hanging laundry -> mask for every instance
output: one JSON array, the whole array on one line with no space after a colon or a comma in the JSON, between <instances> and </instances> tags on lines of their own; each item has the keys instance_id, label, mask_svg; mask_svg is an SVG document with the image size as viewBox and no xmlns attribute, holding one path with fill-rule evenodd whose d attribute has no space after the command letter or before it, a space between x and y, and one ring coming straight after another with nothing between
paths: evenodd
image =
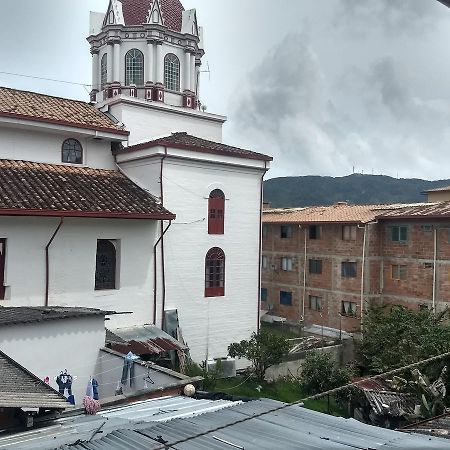
<instances>
[{"instance_id":1,"label":"hanging laundry","mask_svg":"<svg viewBox=\"0 0 450 450\"><path fill-rule=\"evenodd\" d=\"M67 390L68 394L68 396L72 395L72 387L73 377L69 374L68 373L66 368L64 371L61 371L60 375L57 376L56 381L57 384L59 389L60 394L65 395L65 390Z\"/></svg>"},{"instance_id":2,"label":"hanging laundry","mask_svg":"<svg viewBox=\"0 0 450 450\"><path fill-rule=\"evenodd\" d=\"M128 377L129 375L129 383L130 387L134 387L134 361L138 360L139 358L138 356L131 352L130 352L124 357L124 362L121 381L122 385L126 385Z\"/></svg>"},{"instance_id":3,"label":"hanging laundry","mask_svg":"<svg viewBox=\"0 0 450 450\"><path fill-rule=\"evenodd\" d=\"M94 377L92 380L93 394L94 401L95 400L99 400L99 393L98 389L99 385L97 380Z\"/></svg>"},{"instance_id":4,"label":"hanging laundry","mask_svg":"<svg viewBox=\"0 0 450 450\"><path fill-rule=\"evenodd\" d=\"M93 380L91 377L88 383L86 391L86 395L83 399L83 403L85 410L86 414L93 415L97 413L100 409L101 407L100 402L96 399L93 398L94 396Z\"/></svg>"},{"instance_id":5,"label":"hanging laundry","mask_svg":"<svg viewBox=\"0 0 450 450\"><path fill-rule=\"evenodd\" d=\"M75 405L75 400L74 395L69 395L67 399L68 403L71 403L69 404Z\"/></svg>"}]
</instances>

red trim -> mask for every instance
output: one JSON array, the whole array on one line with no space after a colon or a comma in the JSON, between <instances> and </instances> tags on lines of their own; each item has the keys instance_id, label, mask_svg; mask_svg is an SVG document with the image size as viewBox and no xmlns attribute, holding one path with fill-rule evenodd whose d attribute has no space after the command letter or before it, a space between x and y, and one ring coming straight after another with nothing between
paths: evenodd
<instances>
[{"instance_id":1,"label":"red trim","mask_svg":"<svg viewBox=\"0 0 450 450\"><path fill-rule=\"evenodd\" d=\"M175 220L175 214L151 213L129 213L103 212L81 211L63 211L47 210L25 209L0 209L0 216L32 216L55 217L72 217L95 218L126 219L142 219L165 220Z\"/></svg>"},{"instance_id":2,"label":"red trim","mask_svg":"<svg viewBox=\"0 0 450 450\"><path fill-rule=\"evenodd\" d=\"M7 239L4 238L0 239L0 243L3 247L1 252L0 255L0 300L4 300L5 294L4 278L5 274L6 258L6 240Z\"/></svg>"},{"instance_id":3,"label":"red trim","mask_svg":"<svg viewBox=\"0 0 450 450\"><path fill-rule=\"evenodd\" d=\"M376 217L377 220L392 220L396 221L404 219L428 220L430 219L437 220L441 219L442 220L448 220L450 217L450 213L446 213L444 216L444 214L438 215L413 215L383 216L381 215Z\"/></svg>"},{"instance_id":4,"label":"red trim","mask_svg":"<svg viewBox=\"0 0 450 450\"><path fill-rule=\"evenodd\" d=\"M224 225L225 203L225 198L208 198L208 234L213 235L224 235Z\"/></svg>"},{"instance_id":5,"label":"red trim","mask_svg":"<svg viewBox=\"0 0 450 450\"><path fill-rule=\"evenodd\" d=\"M131 133L129 131L116 129L105 127L95 127L84 124L78 124L68 121L53 119L42 118L20 114L12 113L0 112L0 117L16 118L29 121L34 121L47 123L59 125L67 125L71 127L84 129L88 129L98 131L103 131L108 132L114 134L127 136Z\"/></svg>"},{"instance_id":6,"label":"red trim","mask_svg":"<svg viewBox=\"0 0 450 450\"><path fill-rule=\"evenodd\" d=\"M222 297L225 295L225 291L224 287L211 287L209 288L205 288L205 297Z\"/></svg>"}]
</instances>

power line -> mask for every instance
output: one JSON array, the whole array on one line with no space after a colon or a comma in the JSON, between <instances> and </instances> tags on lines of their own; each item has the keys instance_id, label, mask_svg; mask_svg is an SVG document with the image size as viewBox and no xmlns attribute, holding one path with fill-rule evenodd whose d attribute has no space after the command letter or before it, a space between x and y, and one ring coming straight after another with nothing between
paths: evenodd
<instances>
[{"instance_id":1,"label":"power line","mask_svg":"<svg viewBox=\"0 0 450 450\"><path fill-rule=\"evenodd\" d=\"M172 443L155 448L155 450L166 450L176 445L184 443L203 436L223 430L229 427L243 423L266 415L275 412L286 409L290 407L300 405L302 407L305 401L317 399L327 395L333 394L340 391L359 384L366 381L384 377L407 370L411 368L415 367L450 356L450 351L430 358L395 369L380 374L365 378L356 382L349 383L343 386L326 391L319 394L310 396L289 404L285 404L251 416L240 419L228 424L211 429L183 439L180 439Z\"/></svg>"},{"instance_id":2,"label":"power line","mask_svg":"<svg viewBox=\"0 0 450 450\"><path fill-rule=\"evenodd\" d=\"M86 87L92 87L92 85L90 84L81 83L63 80L54 79L23 74L0 71L0 74L27 78L41 80L55 82L67 84L76 85Z\"/></svg>"}]
</instances>

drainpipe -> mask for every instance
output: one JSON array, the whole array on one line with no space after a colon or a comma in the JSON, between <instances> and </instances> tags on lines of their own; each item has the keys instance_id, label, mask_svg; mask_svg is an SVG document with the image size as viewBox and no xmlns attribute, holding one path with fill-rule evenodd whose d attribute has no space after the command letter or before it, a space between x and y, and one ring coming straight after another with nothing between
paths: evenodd
<instances>
[{"instance_id":1,"label":"drainpipe","mask_svg":"<svg viewBox=\"0 0 450 450\"><path fill-rule=\"evenodd\" d=\"M302 319L304 323L305 317L305 309L306 289L306 281L307 261L307 230L305 226L304 231L304 262L303 281L303 285L302 306ZM302 228L301 225L298 227Z\"/></svg>"},{"instance_id":2,"label":"drainpipe","mask_svg":"<svg viewBox=\"0 0 450 450\"><path fill-rule=\"evenodd\" d=\"M56 229L50 239L45 248L45 257L46 261L45 276L46 277L45 284L46 285L45 292L45 307L47 307L49 303L49 249L52 243L60 229L63 224L64 219L62 216L58 225Z\"/></svg>"},{"instance_id":3,"label":"drainpipe","mask_svg":"<svg viewBox=\"0 0 450 450\"><path fill-rule=\"evenodd\" d=\"M434 245L433 266L433 276L432 297L432 310L433 314L435 313L436 291L436 284L437 266L436 268L437 260L437 227L434 227Z\"/></svg>"},{"instance_id":4,"label":"drainpipe","mask_svg":"<svg viewBox=\"0 0 450 450\"><path fill-rule=\"evenodd\" d=\"M259 239L259 244L258 259L259 257L258 266L258 292L257 297L258 301L257 310L257 330L259 333L260 327L260 319L261 297L261 270L262 260L261 262L262 256L262 233L263 201L263 183L264 177L268 170L266 161L264 161L264 171L261 177L260 188L260 216Z\"/></svg>"},{"instance_id":5,"label":"drainpipe","mask_svg":"<svg viewBox=\"0 0 450 450\"><path fill-rule=\"evenodd\" d=\"M363 244L362 255L361 281L360 305L361 311L361 332L363 331L364 303L364 282L365 260L365 254L366 242L368 225L365 225L364 228Z\"/></svg>"}]
</instances>

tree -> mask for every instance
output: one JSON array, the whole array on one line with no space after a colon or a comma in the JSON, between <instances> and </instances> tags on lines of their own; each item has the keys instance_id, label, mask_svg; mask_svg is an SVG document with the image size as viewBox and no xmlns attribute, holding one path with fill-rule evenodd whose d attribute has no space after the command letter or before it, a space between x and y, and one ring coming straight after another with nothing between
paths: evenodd
<instances>
[{"instance_id":1,"label":"tree","mask_svg":"<svg viewBox=\"0 0 450 450\"><path fill-rule=\"evenodd\" d=\"M397 368L450 351L450 327L448 323L448 309L438 315L428 310L413 311L396 305L372 308L364 315L364 324L362 340L359 344L359 354L362 365L367 372L380 373ZM433 378L438 376L443 367L449 361L442 359L430 364L425 368L427 375Z\"/></svg>"},{"instance_id":2,"label":"tree","mask_svg":"<svg viewBox=\"0 0 450 450\"><path fill-rule=\"evenodd\" d=\"M290 345L286 338L277 335L267 330L262 329L257 333L253 333L250 340L242 340L241 342L229 344L228 351L230 357L246 358L251 361L253 370L255 375L260 381L264 380L265 374L268 368L274 365L282 362L283 358L289 351Z\"/></svg>"}]
</instances>

